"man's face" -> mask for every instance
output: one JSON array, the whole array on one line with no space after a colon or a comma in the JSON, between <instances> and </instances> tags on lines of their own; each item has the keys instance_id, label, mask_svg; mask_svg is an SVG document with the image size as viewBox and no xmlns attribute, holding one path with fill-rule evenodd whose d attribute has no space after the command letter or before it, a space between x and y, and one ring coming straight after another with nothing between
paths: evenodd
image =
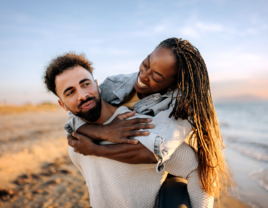
<instances>
[{"instance_id":1,"label":"man's face","mask_svg":"<svg viewBox=\"0 0 268 208\"><path fill-rule=\"evenodd\" d=\"M56 77L55 81L57 94L60 98L59 103L65 110L69 110L74 114L90 122L94 122L98 120L101 114L101 99L97 82L94 81L92 76L89 71L80 66L76 66L64 72Z\"/></svg>"}]
</instances>

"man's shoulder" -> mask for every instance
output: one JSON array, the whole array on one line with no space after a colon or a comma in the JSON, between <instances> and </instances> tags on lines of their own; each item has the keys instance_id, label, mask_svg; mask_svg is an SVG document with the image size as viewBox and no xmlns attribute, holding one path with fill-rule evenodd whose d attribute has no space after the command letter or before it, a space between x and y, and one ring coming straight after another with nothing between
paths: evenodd
<instances>
[{"instance_id":1,"label":"man's shoulder","mask_svg":"<svg viewBox=\"0 0 268 208\"><path fill-rule=\"evenodd\" d=\"M121 106L119 107L118 107L112 116L112 117L109 118L111 119L107 119L109 120L105 122L104 125L111 123L115 118L117 115L121 114L132 111L130 110L126 107L125 106Z\"/></svg>"}]
</instances>

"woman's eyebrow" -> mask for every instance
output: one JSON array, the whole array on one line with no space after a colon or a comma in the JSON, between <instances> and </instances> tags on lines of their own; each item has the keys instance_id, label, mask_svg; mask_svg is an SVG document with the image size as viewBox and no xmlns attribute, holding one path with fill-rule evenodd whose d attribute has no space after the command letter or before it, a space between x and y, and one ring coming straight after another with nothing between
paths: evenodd
<instances>
[{"instance_id":1,"label":"woman's eyebrow","mask_svg":"<svg viewBox=\"0 0 268 208\"><path fill-rule=\"evenodd\" d=\"M164 76L161 74L155 71L153 72L157 74L160 76L165 80Z\"/></svg>"},{"instance_id":2,"label":"woman's eyebrow","mask_svg":"<svg viewBox=\"0 0 268 208\"><path fill-rule=\"evenodd\" d=\"M161 74L155 71L154 72L160 76L165 80L164 76ZM147 57L149 65L150 65L150 55L147 56Z\"/></svg>"}]
</instances>

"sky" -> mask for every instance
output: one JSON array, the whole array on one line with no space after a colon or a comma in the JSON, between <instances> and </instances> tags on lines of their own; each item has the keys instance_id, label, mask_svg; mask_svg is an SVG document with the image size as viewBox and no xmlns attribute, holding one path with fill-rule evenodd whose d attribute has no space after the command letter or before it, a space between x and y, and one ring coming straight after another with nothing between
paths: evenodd
<instances>
[{"instance_id":1,"label":"sky","mask_svg":"<svg viewBox=\"0 0 268 208\"><path fill-rule=\"evenodd\" d=\"M52 59L67 52L84 53L93 64L94 70L94 76L100 84L107 76L118 74L126 74L138 71L140 64L145 57L152 52L161 41L171 37L183 38L190 41L201 53L206 63L210 78L213 98L231 97L241 95L252 95L268 99L268 1L260 0L181 0L159 1L155 0L119 1L78 1L54 1L16 1L12 0L6 1L0 0L0 104L18 104L31 103L36 104L44 102L56 102L57 98L52 94L47 92L42 77L46 67Z\"/></svg>"}]
</instances>

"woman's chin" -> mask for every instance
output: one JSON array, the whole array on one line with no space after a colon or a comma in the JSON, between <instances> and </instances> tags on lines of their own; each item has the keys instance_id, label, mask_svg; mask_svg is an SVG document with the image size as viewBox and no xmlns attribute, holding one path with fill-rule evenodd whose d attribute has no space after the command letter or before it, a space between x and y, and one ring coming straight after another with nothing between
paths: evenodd
<instances>
[{"instance_id":1,"label":"woman's chin","mask_svg":"<svg viewBox=\"0 0 268 208\"><path fill-rule=\"evenodd\" d=\"M137 93L146 93L148 90L148 88L144 88L140 87L137 83L135 83L134 88Z\"/></svg>"}]
</instances>

